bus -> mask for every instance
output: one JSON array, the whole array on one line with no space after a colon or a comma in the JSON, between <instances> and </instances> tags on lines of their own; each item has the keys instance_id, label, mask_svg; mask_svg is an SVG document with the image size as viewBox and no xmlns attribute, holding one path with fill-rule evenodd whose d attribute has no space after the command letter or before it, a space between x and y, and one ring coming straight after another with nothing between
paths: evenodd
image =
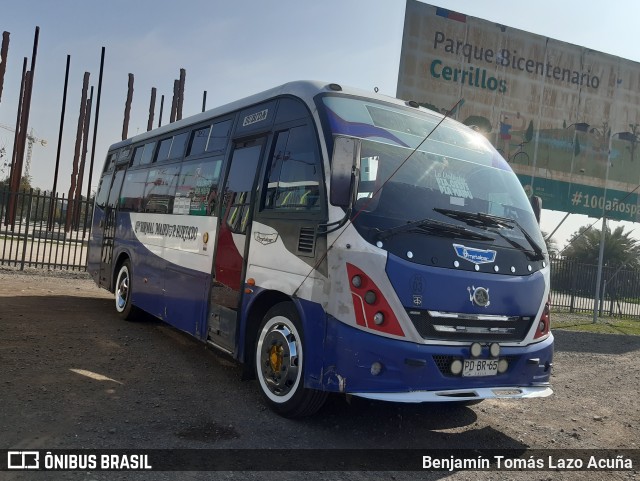
<instances>
[{"instance_id":1,"label":"bus","mask_svg":"<svg viewBox=\"0 0 640 481\"><path fill-rule=\"evenodd\" d=\"M108 151L95 201L87 268L96 283L114 294L115 310L127 321L144 311L230 355L243 366L243 378L256 378L266 404L283 417L298 417L316 413L331 392L371 399L409 403L449 401L471 403L490 398L529 398L550 396L553 347L548 300L550 287L549 258L539 226L540 204L531 201L506 161L479 132L416 103L327 83L295 81L113 144Z\"/></svg>"}]
</instances>

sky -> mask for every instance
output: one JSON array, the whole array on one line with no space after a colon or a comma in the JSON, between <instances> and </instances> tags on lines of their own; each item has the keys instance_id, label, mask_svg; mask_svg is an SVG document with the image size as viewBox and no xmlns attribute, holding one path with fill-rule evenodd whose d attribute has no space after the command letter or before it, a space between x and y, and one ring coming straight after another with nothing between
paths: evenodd
<instances>
[{"instance_id":1,"label":"sky","mask_svg":"<svg viewBox=\"0 0 640 481\"><path fill-rule=\"evenodd\" d=\"M23 57L31 58L35 27L40 26L40 33L29 126L36 138L48 141L34 144L30 171L33 185L50 191L53 182L67 54L72 56L57 191L66 193L69 189L84 71L90 73L90 83L97 93L101 48L106 47L104 73L92 188L98 184L96 171L102 166L109 144L120 141L129 72L135 76L129 136L146 131L151 88L158 88L154 126L158 123L160 95L165 95L163 125L168 121L174 81L184 67L186 78L183 118L201 111L204 90L208 109L293 80L307 79L334 82L395 96L404 22L405 0L281 0L272 3L261 0L189 0L181 2L162 0L55 0L0 0L0 31L11 32L3 94L0 100L0 124L15 127ZM640 13L640 2L615 0L606 3L569 0L562 1L508 2L501 0L433 0L430 4L640 62L640 50L634 38ZM563 246L573 231L596 220L572 213L554 236L558 245ZM550 234L566 214L544 210L541 228ZM0 127L0 143L10 158L14 133ZM629 231L637 224L612 222L611 226L623 225ZM6 177L8 169L0 164L0 178ZM87 165L83 192L89 179ZM93 113L90 136L93 140ZM632 234L640 238L640 228Z\"/></svg>"}]
</instances>

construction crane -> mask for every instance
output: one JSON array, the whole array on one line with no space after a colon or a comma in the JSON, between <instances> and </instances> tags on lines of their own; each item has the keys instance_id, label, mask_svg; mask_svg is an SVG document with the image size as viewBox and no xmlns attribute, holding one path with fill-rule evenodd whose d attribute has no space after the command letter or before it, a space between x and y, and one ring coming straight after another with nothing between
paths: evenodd
<instances>
[{"instance_id":1,"label":"construction crane","mask_svg":"<svg viewBox=\"0 0 640 481\"><path fill-rule=\"evenodd\" d=\"M47 140L42 139L38 138L34 135L34 131L32 127L27 137L27 149L25 170L23 175L28 178L30 171L33 143L38 143L43 147L47 145ZM0 127L11 132L15 133L15 128L5 124L0 123Z\"/></svg>"}]
</instances>

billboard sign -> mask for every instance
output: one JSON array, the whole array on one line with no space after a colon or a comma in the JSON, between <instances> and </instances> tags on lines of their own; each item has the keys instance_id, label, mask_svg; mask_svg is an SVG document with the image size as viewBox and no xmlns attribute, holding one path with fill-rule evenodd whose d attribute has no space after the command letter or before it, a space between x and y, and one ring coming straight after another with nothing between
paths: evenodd
<instances>
[{"instance_id":1,"label":"billboard sign","mask_svg":"<svg viewBox=\"0 0 640 481\"><path fill-rule=\"evenodd\" d=\"M397 92L397 96L450 115L468 125L473 125L487 137L509 163L528 192L542 197L544 208L599 217L605 209L609 218L631 221L638 220L640 184L640 63L628 60L412 0L407 0Z\"/></svg>"}]
</instances>

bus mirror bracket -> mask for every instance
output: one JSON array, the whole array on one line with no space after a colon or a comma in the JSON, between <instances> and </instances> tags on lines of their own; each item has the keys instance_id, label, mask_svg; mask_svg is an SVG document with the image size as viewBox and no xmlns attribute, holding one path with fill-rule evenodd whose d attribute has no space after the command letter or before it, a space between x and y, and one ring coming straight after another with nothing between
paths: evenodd
<instances>
[{"instance_id":1,"label":"bus mirror bracket","mask_svg":"<svg viewBox=\"0 0 640 481\"><path fill-rule=\"evenodd\" d=\"M336 137L334 144L334 150L331 167L330 203L334 205L349 209L352 205L354 193L357 191L357 162L359 159L358 151L359 144L356 139L344 137Z\"/></svg>"},{"instance_id":2,"label":"bus mirror bracket","mask_svg":"<svg viewBox=\"0 0 640 481\"><path fill-rule=\"evenodd\" d=\"M542 201L541 197L535 195L530 197L530 202L536 219L538 223L540 225L542 206Z\"/></svg>"},{"instance_id":3,"label":"bus mirror bracket","mask_svg":"<svg viewBox=\"0 0 640 481\"><path fill-rule=\"evenodd\" d=\"M344 216L340 220L325 224L320 224L316 232L316 236L325 235L333 232L338 230L344 226L348 221L351 215L352 208L347 208Z\"/></svg>"}]
</instances>

